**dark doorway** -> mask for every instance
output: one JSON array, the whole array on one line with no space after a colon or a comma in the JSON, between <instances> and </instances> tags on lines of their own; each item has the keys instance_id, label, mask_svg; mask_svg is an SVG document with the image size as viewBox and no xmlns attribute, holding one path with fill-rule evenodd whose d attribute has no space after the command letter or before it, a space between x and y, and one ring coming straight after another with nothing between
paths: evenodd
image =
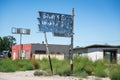
<instances>
[{"instance_id":1,"label":"dark doorway","mask_svg":"<svg viewBox=\"0 0 120 80\"><path fill-rule=\"evenodd\" d=\"M109 49L111 50L103 50L104 54L104 59L106 59L110 61L110 63L117 63L117 50L113 50Z\"/></svg>"}]
</instances>

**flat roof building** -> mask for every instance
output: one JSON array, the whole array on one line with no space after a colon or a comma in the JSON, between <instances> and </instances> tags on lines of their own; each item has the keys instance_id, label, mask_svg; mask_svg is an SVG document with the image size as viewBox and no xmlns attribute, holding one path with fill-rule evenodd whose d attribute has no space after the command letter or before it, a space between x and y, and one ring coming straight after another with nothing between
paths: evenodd
<instances>
[{"instance_id":1,"label":"flat roof building","mask_svg":"<svg viewBox=\"0 0 120 80\"><path fill-rule=\"evenodd\" d=\"M29 59L33 57L37 59L41 59L47 57L48 54L46 54L46 44L22 44L20 49L20 45L16 45L12 46L12 59L18 59L22 58ZM48 44L50 54L52 55L50 56L56 58L61 59L68 58L69 56L69 45L64 45L52 44ZM21 49L21 54L20 52Z\"/></svg>"},{"instance_id":2,"label":"flat roof building","mask_svg":"<svg viewBox=\"0 0 120 80\"><path fill-rule=\"evenodd\" d=\"M120 65L120 46L118 45L119 46L109 45L101 45L95 44L97 45L90 45L85 47L75 48L74 49L74 55L84 56L88 56L90 59L94 61L100 59L107 59L109 62L114 63L119 63Z\"/></svg>"}]
</instances>

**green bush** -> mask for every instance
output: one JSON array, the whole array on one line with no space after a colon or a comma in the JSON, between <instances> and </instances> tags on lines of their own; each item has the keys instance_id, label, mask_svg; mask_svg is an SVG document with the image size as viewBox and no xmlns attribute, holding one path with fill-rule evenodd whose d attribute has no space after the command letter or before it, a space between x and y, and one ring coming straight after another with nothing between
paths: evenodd
<instances>
[{"instance_id":1,"label":"green bush","mask_svg":"<svg viewBox=\"0 0 120 80\"><path fill-rule=\"evenodd\" d=\"M80 73L84 71L85 73L84 68L84 63L79 61L78 62L74 61L74 68L73 75L76 76L83 76L79 74L82 74Z\"/></svg>"},{"instance_id":2,"label":"green bush","mask_svg":"<svg viewBox=\"0 0 120 80\"><path fill-rule=\"evenodd\" d=\"M34 74L35 76L39 76L43 75L43 72L41 71L35 71Z\"/></svg>"},{"instance_id":3,"label":"green bush","mask_svg":"<svg viewBox=\"0 0 120 80\"><path fill-rule=\"evenodd\" d=\"M92 75L92 74L94 70L94 66L92 60L91 60L87 57L86 56L84 57L75 56L74 59L74 71L73 75L78 76L84 77L88 75Z\"/></svg>"},{"instance_id":4,"label":"green bush","mask_svg":"<svg viewBox=\"0 0 120 80\"><path fill-rule=\"evenodd\" d=\"M94 66L92 61L88 59L85 63L84 61L84 68L85 72L89 75L93 75L92 74L94 71Z\"/></svg>"},{"instance_id":5,"label":"green bush","mask_svg":"<svg viewBox=\"0 0 120 80\"><path fill-rule=\"evenodd\" d=\"M17 66L13 63L11 59L5 59L7 60L4 59L0 61L0 71L3 72L15 72L17 68Z\"/></svg>"},{"instance_id":6,"label":"green bush","mask_svg":"<svg viewBox=\"0 0 120 80\"><path fill-rule=\"evenodd\" d=\"M106 70L103 60L97 60L98 61L95 61L94 65L95 67L94 72L95 76L102 77L106 77L107 75L107 74L105 70Z\"/></svg>"},{"instance_id":7,"label":"green bush","mask_svg":"<svg viewBox=\"0 0 120 80\"><path fill-rule=\"evenodd\" d=\"M102 77L106 77L107 75L104 69L102 68L96 68L95 71L95 76Z\"/></svg>"},{"instance_id":8,"label":"green bush","mask_svg":"<svg viewBox=\"0 0 120 80\"><path fill-rule=\"evenodd\" d=\"M86 64L84 68L85 70L88 75L92 75L94 70L94 66L92 64L88 64L87 66Z\"/></svg>"},{"instance_id":9,"label":"green bush","mask_svg":"<svg viewBox=\"0 0 120 80\"><path fill-rule=\"evenodd\" d=\"M33 70L34 68L35 67L31 64L28 64L24 66L24 70Z\"/></svg>"},{"instance_id":10,"label":"green bush","mask_svg":"<svg viewBox=\"0 0 120 80\"><path fill-rule=\"evenodd\" d=\"M12 72L22 70L22 71L29 70L33 70L34 69L34 65L32 64L30 60L16 60L6 59L2 59L4 60L0 60L0 71L3 72Z\"/></svg>"},{"instance_id":11,"label":"green bush","mask_svg":"<svg viewBox=\"0 0 120 80\"><path fill-rule=\"evenodd\" d=\"M39 69L40 66L38 60L33 59L32 58L31 63L34 67L34 69Z\"/></svg>"},{"instance_id":12,"label":"green bush","mask_svg":"<svg viewBox=\"0 0 120 80\"><path fill-rule=\"evenodd\" d=\"M14 64L15 62L18 67L17 71L18 70L19 71L20 70L24 71L27 70L27 65L30 65L30 61L28 60L16 60L15 59Z\"/></svg>"},{"instance_id":13,"label":"green bush","mask_svg":"<svg viewBox=\"0 0 120 80\"><path fill-rule=\"evenodd\" d=\"M109 69L110 73L109 71L109 76L111 80L120 80L120 65L116 65L118 64L114 65L110 65Z\"/></svg>"},{"instance_id":14,"label":"green bush","mask_svg":"<svg viewBox=\"0 0 120 80\"><path fill-rule=\"evenodd\" d=\"M84 78L88 76L89 75L85 72L87 71L82 70L84 71L79 70L81 71L77 71L73 73L73 76L82 77Z\"/></svg>"},{"instance_id":15,"label":"green bush","mask_svg":"<svg viewBox=\"0 0 120 80\"><path fill-rule=\"evenodd\" d=\"M42 71L43 70L38 70L34 72L34 76L39 76L43 75L45 76L49 76L52 75L48 72Z\"/></svg>"},{"instance_id":16,"label":"green bush","mask_svg":"<svg viewBox=\"0 0 120 80\"><path fill-rule=\"evenodd\" d=\"M40 69L44 70L48 70L47 71L51 68L50 67L48 59L44 58L43 59L39 61Z\"/></svg>"},{"instance_id":17,"label":"green bush","mask_svg":"<svg viewBox=\"0 0 120 80\"><path fill-rule=\"evenodd\" d=\"M55 75L56 74L57 74L61 76L70 76L70 70L68 66L62 65L58 67L56 67Z\"/></svg>"},{"instance_id":18,"label":"green bush","mask_svg":"<svg viewBox=\"0 0 120 80\"><path fill-rule=\"evenodd\" d=\"M59 60L52 58L52 60L53 70L54 74L60 75L69 76L70 74L70 66L68 60Z\"/></svg>"},{"instance_id":19,"label":"green bush","mask_svg":"<svg viewBox=\"0 0 120 80\"><path fill-rule=\"evenodd\" d=\"M105 67L104 61L102 60L96 60L94 63L95 68L96 66L100 66Z\"/></svg>"},{"instance_id":20,"label":"green bush","mask_svg":"<svg viewBox=\"0 0 120 80\"><path fill-rule=\"evenodd\" d=\"M113 80L120 80L120 70L112 70L110 73L110 79Z\"/></svg>"}]
</instances>

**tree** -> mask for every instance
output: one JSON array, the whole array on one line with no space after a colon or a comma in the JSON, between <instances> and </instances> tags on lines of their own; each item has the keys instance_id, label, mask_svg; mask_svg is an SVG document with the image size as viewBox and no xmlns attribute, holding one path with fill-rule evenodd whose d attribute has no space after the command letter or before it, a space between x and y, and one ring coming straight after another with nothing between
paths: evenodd
<instances>
[{"instance_id":1,"label":"tree","mask_svg":"<svg viewBox=\"0 0 120 80\"><path fill-rule=\"evenodd\" d=\"M8 38L9 44L9 50L12 51L12 45L15 45L16 43L16 39L12 36L5 36Z\"/></svg>"},{"instance_id":2,"label":"tree","mask_svg":"<svg viewBox=\"0 0 120 80\"><path fill-rule=\"evenodd\" d=\"M0 52L5 51L3 50L8 50L9 52L8 56L10 57L11 56L12 46L13 45L17 44L16 43L16 39L12 36L7 36L3 37L0 37Z\"/></svg>"},{"instance_id":3,"label":"tree","mask_svg":"<svg viewBox=\"0 0 120 80\"><path fill-rule=\"evenodd\" d=\"M0 36L0 53L2 51L2 47L3 43L2 42L2 38Z\"/></svg>"},{"instance_id":4,"label":"tree","mask_svg":"<svg viewBox=\"0 0 120 80\"><path fill-rule=\"evenodd\" d=\"M2 52L4 50L8 50L9 48L8 49L9 43L9 41L7 37L2 37L4 38L0 37L0 52Z\"/></svg>"}]
</instances>

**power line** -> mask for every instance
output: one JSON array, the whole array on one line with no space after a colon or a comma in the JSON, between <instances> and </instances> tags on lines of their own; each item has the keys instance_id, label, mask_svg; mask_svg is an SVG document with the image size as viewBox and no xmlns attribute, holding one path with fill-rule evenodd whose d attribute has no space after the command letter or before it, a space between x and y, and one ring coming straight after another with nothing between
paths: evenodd
<instances>
[{"instance_id":1,"label":"power line","mask_svg":"<svg viewBox=\"0 0 120 80\"><path fill-rule=\"evenodd\" d=\"M83 42L120 42L120 40L111 40L99 41L95 40L97 41L84 41L86 40L82 41Z\"/></svg>"}]
</instances>

